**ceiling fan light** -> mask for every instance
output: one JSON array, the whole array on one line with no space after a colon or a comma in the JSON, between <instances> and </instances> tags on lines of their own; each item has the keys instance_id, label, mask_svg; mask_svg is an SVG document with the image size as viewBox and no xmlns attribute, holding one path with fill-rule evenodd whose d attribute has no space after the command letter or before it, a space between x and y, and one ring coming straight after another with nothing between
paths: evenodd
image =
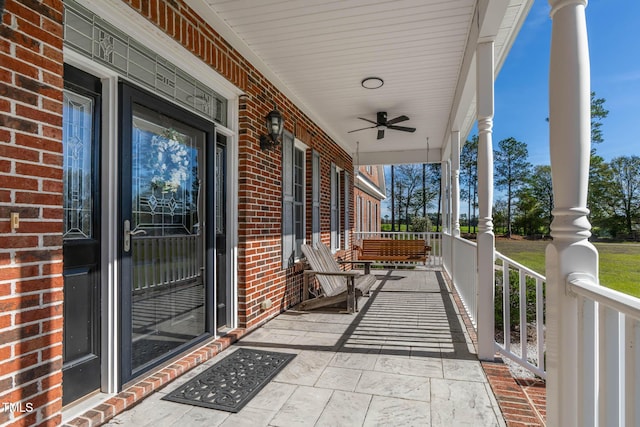
<instances>
[{"instance_id":1,"label":"ceiling fan light","mask_svg":"<svg viewBox=\"0 0 640 427\"><path fill-rule=\"evenodd\" d=\"M368 77L364 79L361 82L362 87L368 89L377 89L383 86L384 82L381 78L377 77Z\"/></svg>"}]
</instances>

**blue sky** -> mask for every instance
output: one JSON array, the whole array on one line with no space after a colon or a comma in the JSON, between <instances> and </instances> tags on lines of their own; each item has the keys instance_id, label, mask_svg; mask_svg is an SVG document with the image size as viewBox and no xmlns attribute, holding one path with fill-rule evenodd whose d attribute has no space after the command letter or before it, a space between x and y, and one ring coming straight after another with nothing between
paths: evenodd
<instances>
[{"instance_id":1,"label":"blue sky","mask_svg":"<svg viewBox=\"0 0 640 427\"><path fill-rule=\"evenodd\" d=\"M640 138L638 134L640 111L640 0L591 0L587 6L586 13L590 50L591 76L591 87L598 97L606 99L605 106L609 111L609 115L602 123L604 142L595 146L597 153L607 160L622 155L640 155ZM548 129L546 118L548 114L548 76L551 24L548 0L536 0L514 45L500 72L495 84L495 112L493 134L494 148L500 140L511 137L526 143L529 148L529 161L533 164L549 164Z\"/></svg>"}]
</instances>

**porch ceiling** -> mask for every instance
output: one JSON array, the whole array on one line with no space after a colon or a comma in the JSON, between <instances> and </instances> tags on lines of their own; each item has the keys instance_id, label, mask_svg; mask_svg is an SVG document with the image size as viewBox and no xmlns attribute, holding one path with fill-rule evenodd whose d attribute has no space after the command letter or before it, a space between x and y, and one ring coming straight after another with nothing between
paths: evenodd
<instances>
[{"instance_id":1,"label":"porch ceiling","mask_svg":"<svg viewBox=\"0 0 640 427\"><path fill-rule=\"evenodd\" d=\"M494 38L496 70L500 67L531 5L533 0L284 0L187 0L188 4L208 21L217 31L345 149L354 155L359 141L359 164L376 164L438 162L448 154L449 130L458 128L465 137L475 121L475 47L479 41ZM347 131L365 127L369 124L358 117L375 120L377 111L387 111L389 119L406 114L411 120L398 124L418 128L414 134L386 129L384 139L377 141L375 128L353 133ZM371 76L381 77L385 84L379 89L371 90L361 87L361 80ZM430 149L427 156L427 137Z\"/></svg>"}]
</instances>

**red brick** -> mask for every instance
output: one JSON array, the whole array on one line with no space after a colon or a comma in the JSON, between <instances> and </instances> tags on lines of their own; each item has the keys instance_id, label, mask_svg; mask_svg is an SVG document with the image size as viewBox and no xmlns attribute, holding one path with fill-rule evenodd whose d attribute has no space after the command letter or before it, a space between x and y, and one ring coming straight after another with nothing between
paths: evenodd
<instances>
[{"instance_id":1,"label":"red brick","mask_svg":"<svg viewBox=\"0 0 640 427\"><path fill-rule=\"evenodd\" d=\"M62 277L51 277L47 278L39 278L28 280L23 280L16 283L16 293L20 294L25 293L39 291L62 287L64 282Z\"/></svg>"},{"instance_id":2,"label":"red brick","mask_svg":"<svg viewBox=\"0 0 640 427\"><path fill-rule=\"evenodd\" d=\"M4 114L0 114L0 126L20 131L32 133L36 133L38 130L38 124L35 122L17 117L9 116Z\"/></svg>"},{"instance_id":3,"label":"red brick","mask_svg":"<svg viewBox=\"0 0 640 427\"><path fill-rule=\"evenodd\" d=\"M0 181L5 188L8 188L20 190L38 190L38 180L27 177L23 177L12 175L0 175ZM2 151L1 146L0 151Z\"/></svg>"},{"instance_id":4,"label":"red brick","mask_svg":"<svg viewBox=\"0 0 640 427\"><path fill-rule=\"evenodd\" d=\"M62 262L58 262L54 263L42 264L42 271L43 275L62 274L63 266Z\"/></svg>"},{"instance_id":5,"label":"red brick","mask_svg":"<svg viewBox=\"0 0 640 427\"><path fill-rule=\"evenodd\" d=\"M25 310L15 313L15 320L16 324L31 323L31 322L43 320L62 315L62 304L58 304L56 305L52 305L44 308L29 310Z\"/></svg>"},{"instance_id":6,"label":"red brick","mask_svg":"<svg viewBox=\"0 0 640 427\"><path fill-rule=\"evenodd\" d=\"M18 104L16 107L16 114L22 117L33 120L37 122L41 122L56 126L62 126L62 116L49 113L40 109Z\"/></svg>"},{"instance_id":7,"label":"red brick","mask_svg":"<svg viewBox=\"0 0 640 427\"><path fill-rule=\"evenodd\" d=\"M37 246L38 242L38 237L36 236L5 235L0 235L0 247L5 248L28 248L32 247Z\"/></svg>"},{"instance_id":8,"label":"red brick","mask_svg":"<svg viewBox=\"0 0 640 427\"><path fill-rule=\"evenodd\" d=\"M0 53L0 64L2 64L2 67L13 71L18 74L28 76L35 79L39 77L39 72L38 68L26 62L17 59L10 55Z\"/></svg>"},{"instance_id":9,"label":"red brick","mask_svg":"<svg viewBox=\"0 0 640 427\"><path fill-rule=\"evenodd\" d=\"M5 376L26 368L32 366L38 362L38 357L37 353L33 353L28 355L23 356L19 356L4 363L0 363L0 376ZM17 390L14 390L10 393L14 394L21 392Z\"/></svg>"},{"instance_id":10,"label":"red brick","mask_svg":"<svg viewBox=\"0 0 640 427\"><path fill-rule=\"evenodd\" d=\"M57 344L62 342L62 331L56 332L28 340L22 339L14 345L15 349L18 354L25 354L35 350L43 349L48 347L53 344Z\"/></svg>"},{"instance_id":11,"label":"red brick","mask_svg":"<svg viewBox=\"0 0 640 427\"><path fill-rule=\"evenodd\" d=\"M43 205L62 206L62 194L47 194L28 192L16 192L15 197L16 203L27 204Z\"/></svg>"},{"instance_id":12,"label":"red brick","mask_svg":"<svg viewBox=\"0 0 640 427\"><path fill-rule=\"evenodd\" d=\"M57 153L62 153L62 144L61 139L59 140L44 138L38 135L20 134L16 134L16 145L23 146L38 149L49 151Z\"/></svg>"}]
</instances>

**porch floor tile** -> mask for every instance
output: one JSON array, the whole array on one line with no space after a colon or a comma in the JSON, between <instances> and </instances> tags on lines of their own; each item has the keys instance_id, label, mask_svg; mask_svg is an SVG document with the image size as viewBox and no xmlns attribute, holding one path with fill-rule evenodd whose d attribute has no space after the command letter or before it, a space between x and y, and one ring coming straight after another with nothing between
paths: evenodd
<instances>
[{"instance_id":1,"label":"porch floor tile","mask_svg":"<svg viewBox=\"0 0 640 427\"><path fill-rule=\"evenodd\" d=\"M107 426L189 426L193 425L344 426L402 425L411 426L467 425L482 426L506 426L505 422L457 309L441 272L432 270L380 270L376 272L378 280L371 295L360 300L360 312L354 315L325 311L302 312L291 310L282 314L257 330L245 335L237 342L203 364L202 370L241 347L248 347L298 353L297 357L239 413L234 414L159 400L157 396L171 391L177 386L175 381L131 409L111 419Z\"/></svg>"}]
</instances>

